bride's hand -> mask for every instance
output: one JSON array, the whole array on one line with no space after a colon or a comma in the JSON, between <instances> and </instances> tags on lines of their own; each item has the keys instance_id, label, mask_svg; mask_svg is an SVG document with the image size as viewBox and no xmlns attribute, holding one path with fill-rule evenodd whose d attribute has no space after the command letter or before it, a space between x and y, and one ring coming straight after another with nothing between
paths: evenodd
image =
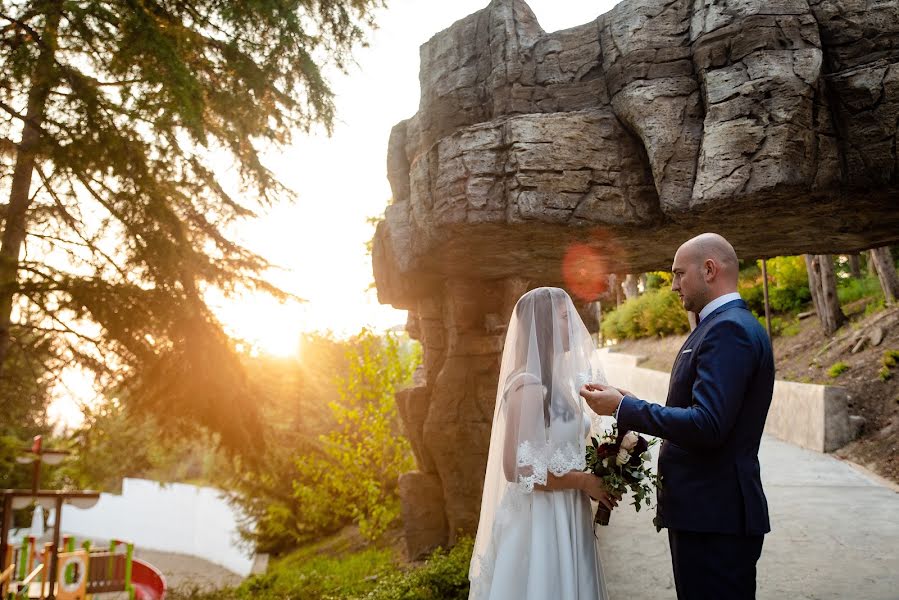
<instances>
[{"instance_id":1,"label":"bride's hand","mask_svg":"<svg viewBox=\"0 0 899 600\"><path fill-rule=\"evenodd\" d=\"M599 477L590 473L585 473L584 476L582 490L588 494L592 498L605 506L611 511L617 505L619 498L608 491L602 481Z\"/></svg>"}]
</instances>

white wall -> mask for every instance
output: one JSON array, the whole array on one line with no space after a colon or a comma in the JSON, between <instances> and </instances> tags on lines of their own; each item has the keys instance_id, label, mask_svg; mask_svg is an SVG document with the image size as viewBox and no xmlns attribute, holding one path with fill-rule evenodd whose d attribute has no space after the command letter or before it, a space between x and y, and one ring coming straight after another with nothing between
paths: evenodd
<instances>
[{"instance_id":1,"label":"white wall","mask_svg":"<svg viewBox=\"0 0 899 600\"><path fill-rule=\"evenodd\" d=\"M240 514L222 498L222 494L218 489L181 484L160 484L153 481L127 478L123 480L121 495L103 493L97 505L89 509L80 509L69 506L64 506L62 523L64 532L80 537L119 539L132 542L139 548L193 555L222 566L242 576L249 575L253 562L252 552L238 545L237 523Z\"/></svg>"}]
</instances>

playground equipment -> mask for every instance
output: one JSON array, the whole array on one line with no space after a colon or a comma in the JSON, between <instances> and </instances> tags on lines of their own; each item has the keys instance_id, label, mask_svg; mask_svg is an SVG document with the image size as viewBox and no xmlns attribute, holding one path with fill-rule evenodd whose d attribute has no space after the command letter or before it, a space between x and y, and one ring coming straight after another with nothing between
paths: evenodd
<instances>
[{"instance_id":1,"label":"playground equipment","mask_svg":"<svg viewBox=\"0 0 899 600\"><path fill-rule=\"evenodd\" d=\"M33 465L32 486L30 490L0 490L0 505L2 512L0 523L0 600L87 600L91 595L112 592L127 592L130 600L164 600L166 587L164 578L153 566L133 558L133 545L116 540L111 543L108 551L92 551L88 542L80 551L75 549L74 539L68 536L60 540L62 511L64 503L85 509L96 504L100 496L98 492L39 490L41 464L58 464L68 455L68 451L43 448L42 436L35 436L32 446L24 449L24 454L17 458L17 462ZM10 547L8 542L13 510L36 506L56 510L52 543L47 543L38 553L36 536L27 536L18 549ZM121 545L124 554L118 550Z\"/></svg>"},{"instance_id":2,"label":"playground equipment","mask_svg":"<svg viewBox=\"0 0 899 600\"><path fill-rule=\"evenodd\" d=\"M84 542L81 549L75 549L75 539L67 535L57 553L58 574L55 586L50 586L48 574L54 544L48 543L38 552L35 537L29 535L18 548L9 548L7 555L7 567L0 578L0 600L44 600L53 597L57 600L89 600L96 594L126 592L130 600L164 600L166 592L166 583L161 573L151 565L133 557L133 544L114 539L107 550L93 550L89 541Z\"/></svg>"}]
</instances>

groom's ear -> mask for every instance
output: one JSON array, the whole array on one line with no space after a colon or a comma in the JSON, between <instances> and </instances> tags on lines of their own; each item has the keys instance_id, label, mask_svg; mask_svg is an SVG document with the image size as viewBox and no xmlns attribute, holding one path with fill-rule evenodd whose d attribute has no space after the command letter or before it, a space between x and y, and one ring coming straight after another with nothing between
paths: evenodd
<instances>
[{"instance_id":1,"label":"groom's ear","mask_svg":"<svg viewBox=\"0 0 899 600\"><path fill-rule=\"evenodd\" d=\"M703 270L702 274L705 281L708 282L714 279L717 275L720 269L716 262L712 259L706 259L703 263L702 270Z\"/></svg>"}]
</instances>

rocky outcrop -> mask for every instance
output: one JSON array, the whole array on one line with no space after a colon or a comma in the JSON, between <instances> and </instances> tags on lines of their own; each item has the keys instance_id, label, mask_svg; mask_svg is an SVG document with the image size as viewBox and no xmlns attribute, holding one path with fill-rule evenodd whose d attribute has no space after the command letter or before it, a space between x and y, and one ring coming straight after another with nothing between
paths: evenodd
<instances>
[{"instance_id":1,"label":"rocky outcrop","mask_svg":"<svg viewBox=\"0 0 899 600\"><path fill-rule=\"evenodd\" d=\"M372 256L380 301L410 310L410 324L424 344L425 359L419 387L401 399L401 410L423 475L440 482L442 505L447 519L443 534L422 526L413 553L475 527L504 324L519 293L537 285L563 285L583 304L593 299L608 274L667 269L676 246L695 232L714 230L727 236L742 257L858 250L899 241L899 154L899 0L856 2L845 0L627 0L589 24L547 34L522 0L496 0L435 36L421 48L421 102L417 115L396 125L389 140L388 173L395 198L377 232ZM421 520L427 511L406 510L407 521Z\"/></svg>"}]
</instances>

